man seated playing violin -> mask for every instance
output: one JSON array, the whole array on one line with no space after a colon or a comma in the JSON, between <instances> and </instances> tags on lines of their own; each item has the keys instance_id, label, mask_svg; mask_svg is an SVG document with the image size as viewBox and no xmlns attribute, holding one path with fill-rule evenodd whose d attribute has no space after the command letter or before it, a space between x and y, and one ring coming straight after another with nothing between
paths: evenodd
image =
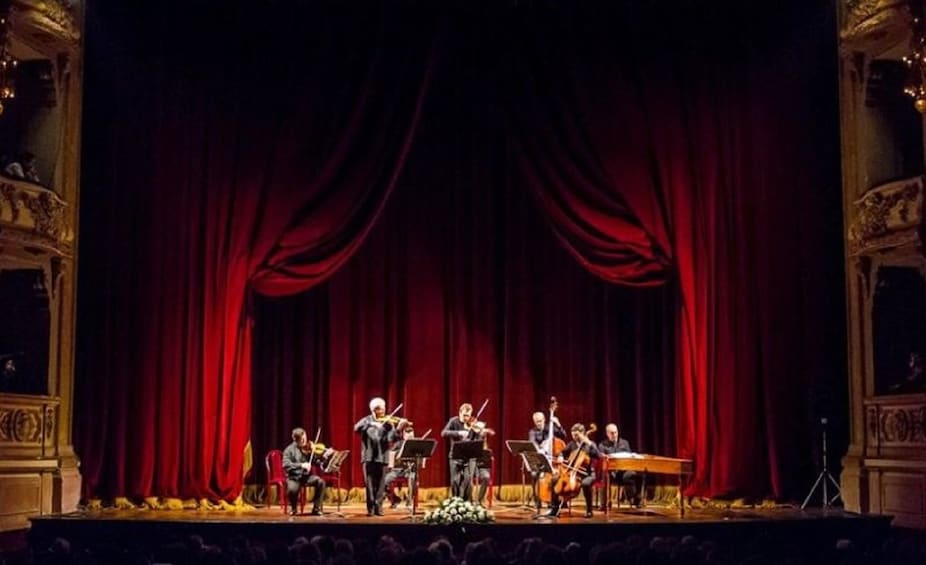
<instances>
[{"instance_id":1,"label":"man seated playing violin","mask_svg":"<svg viewBox=\"0 0 926 565\"><path fill-rule=\"evenodd\" d=\"M390 501L391 508L396 508L401 499L395 491L394 483L398 479L402 478L407 479L408 485L411 486L413 479L413 471L406 461L397 458L405 439L414 439L415 429L408 425L403 432L403 440L394 445L388 458L392 462L384 478L386 498ZM410 505L410 496L407 500L407 505Z\"/></svg>"},{"instance_id":2,"label":"man seated playing violin","mask_svg":"<svg viewBox=\"0 0 926 565\"><path fill-rule=\"evenodd\" d=\"M287 478L287 494L289 502L291 516L296 514L300 489L305 486L314 486L313 508L310 515L317 516L321 515L321 504L326 486L324 481L321 477L314 473L313 464L314 447L312 442L308 440L306 432L303 428L299 427L292 430L292 443L284 450L282 459Z\"/></svg>"},{"instance_id":3,"label":"man seated playing violin","mask_svg":"<svg viewBox=\"0 0 926 565\"><path fill-rule=\"evenodd\" d=\"M594 462L600 457L600 453L594 442L588 438L584 425L577 423L571 427L572 440L568 443L555 462L557 464L551 479L552 503L550 512L546 515L553 517L557 517L563 500L574 497L580 488L585 498L586 510L585 517L592 518L592 486L596 480Z\"/></svg>"}]
</instances>

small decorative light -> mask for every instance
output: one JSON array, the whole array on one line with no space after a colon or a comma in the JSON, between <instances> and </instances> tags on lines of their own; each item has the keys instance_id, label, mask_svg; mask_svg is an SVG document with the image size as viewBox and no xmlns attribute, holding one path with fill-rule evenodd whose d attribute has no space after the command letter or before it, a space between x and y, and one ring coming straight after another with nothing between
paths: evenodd
<instances>
[{"instance_id":1,"label":"small decorative light","mask_svg":"<svg viewBox=\"0 0 926 565\"><path fill-rule=\"evenodd\" d=\"M913 35L911 41L910 53L901 59L908 69L908 80L903 92L914 99L914 107L918 112L926 114L926 86L924 86L924 73L926 69L926 29L924 29L922 14L915 14L912 21L913 27ZM919 10L916 2L910 2L911 10Z\"/></svg>"},{"instance_id":2,"label":"small decorative light","mask_svg":"<svg viewBox=\"0 0 926 565\"><path fill-rule=\"evenodd\" d=\"M0 14L0 115L4 110L4 102L15 98L15 88L13 75L19 62L9 53L9 33L10 23L9 12Z\"/></svg>"}]
</instances>

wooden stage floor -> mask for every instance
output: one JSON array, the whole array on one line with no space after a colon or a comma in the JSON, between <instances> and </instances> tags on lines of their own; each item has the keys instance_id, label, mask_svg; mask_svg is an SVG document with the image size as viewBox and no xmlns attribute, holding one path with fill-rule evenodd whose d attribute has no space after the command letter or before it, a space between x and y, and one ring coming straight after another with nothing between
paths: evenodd
<instances>
[{"instance_id":1,"label":"wooden stage floor","mask_svg":"<svg viewBox=\"0 0 926 565\"><path fill-rule=\"evenodd\" d=\"M63 537L79 544L118 543L127 540L176 540L196 533L212 543L238 535L265 541L291 541L299 536L329 535L338 538L375 540L384 535L391 536L408 547L426 544L438 536L445 536L456 545L491 537L503 545L513 545L527 537L539 537L550 543L564 544L571 541L592 544L620 541L634 535L646 537L691 535L720 542L740 542L760 536L765 539L799 540L830 544L841 538L881 540L889 531L890 517L857 515L836 509L810 509L803 511L796 508L688 509L684 518L679 517L677 508L650 506L643 509L619 509L606 517L598 510L593 518L585 518L583 504L570 515L565 510L559 518L536 518L533 510L520 505L496 503L493 509L496 519L495 523L478 525L429 525L422 522L423 511L413 517L404 506L386 510L384 517L367 517L364 505L343 505L339 515L333 507L327 507L323 516L288 516L278 507L235 511L191 510L165 511L108 509L33 518L29 536L32 547L46 547L55 537Z\"/></svg>"}]
</instances>

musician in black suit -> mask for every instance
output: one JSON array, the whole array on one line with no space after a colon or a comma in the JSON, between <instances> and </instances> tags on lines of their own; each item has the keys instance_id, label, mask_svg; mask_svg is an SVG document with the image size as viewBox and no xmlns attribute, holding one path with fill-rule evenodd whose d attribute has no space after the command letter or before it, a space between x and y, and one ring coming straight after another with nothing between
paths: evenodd
<instances>
[{"instance_id":1,"label":"musician in black suit","mask_svg":"<svg viewBox=\"0 0 926 565\"><path fill-rule=\"evenodd\" d=\"M640 487L641 477L634 471L611 471L611 483L623 486L626 496L633 506L639 507L641 503L640 492ZM600 442L598 446L599 450L604 457L614 453L632 453L629 441L619 436L619 430L616 424L610 422L606 427L606 439Z\"/></svg>"},{"instance_id":2,"label":"musician in black suit","mask_svg":"<svg viewBox=\"0 0 926 565\"><path fill-rule=\"evenodd\" d=\"M399 496L396 493L393 484L397 479L406 478L410 488L414 480L414 471L407 461L398 459L398 455L402 448L405 439L414 439L414 429L410 426L406 426L403 432L403 440L395 444L391 450L391 454L387 454L387 460L391 460L392 464L390 469L387 464L388 471L385 476L384 481L385 497L389 499L392 508L396 508L400 500Z\"/></svg>"},{"instance_id":3,"label":"musician in black suit","mask_svg":"<svg viewBox=\"0 0 926 565\"><path fill-rule=\"evenodd\" d=\"M550 434L550 427L546 422L546 418L544 413L539 411L534 413L532 417L534 425L528 432L528 439L534 443L537 447L538 451L544 452L548 449L547 447ZM561 439L565 442L568 438L564 429L560 424L559 420L554 415L553 420L553 435Z\"/></svg>"},{"instance_id":4,"label":"musician in black suit","mask_svg":"<svg viewBox=\"0 0 926 565\"><path fill-rule=\"evenodd\" d=\"M366 490L367 516L383 516L382 501L385 495L384 480L385 468L387 464L387 453L391 444L398 440L399 434L409 422L405 419L386 416L386 404L384 399L378 397L371 400L369 404L371 414L361 419L355 424L354 429L361 437L361 459Z\"/></svg>"},{"instance_id":5,"label":"musician in black suit","mask_svg":"<svg viewBox=\"0 0 926 565\"><path fill-rule=\"evenodd\" d=\"M587 436L584 424L576 423L571 428L572 439L557 458L558 468L551 478L552 506L548 516L557 517L562 502L556 491L555 486L561 475L572 471L567 467L572 455L578 451L582 451L587 455L585 463L577 466L576 480L580 482L580 486L586 502L586 518L592 517L592 487L596 479L594 462L600 457L600 453L594 442Z\"/></svg>"},{"instance_id":6,"label":"musician in black suit","mask_svg":"<svg viewBox=\"0 0 926 565\"><path fill-rule=\"evenodd\" d=\"M538 451L547 454L548 459L552 460L552 456L550 442L550 434L551 426L547 424L545 414L539 411L534 413L532 417L534 425L528 432L528 438L536 446ZM553 437L561 439L565 443L567 440L567 435L556 416L552 416L552 423ZM541 502L538 490L538 474L532 470L531 476L532 492L538 512L541 506Z\"/></svg>"},{"instance_id":7,"label":"musician in black suit","mask_svg":"<svg viewBox=\"0 0 926 565\"><path fill-rule=\"evenodd\" d=\"M308 441L305 429L297 427L292 432L292 443L284 450L282 459L287 478L287 495L290 506L290 515L296 515L300 489L304 486L314 486L313 508L310 514L316 516L321 515L321 504L325 489L325 481L313 472L312 462L313 448L312 442Z\"/></svg>"},{"instance_id":8,"label":"musician in black suit","mask_svg":"<svg viewBox=\"0 0 926 565\"><path fill-rule=\"evenodd\" d=\"M450 459L450 473L451 495L470 501L472 494L472 479L474 475L478 478L479 486L477 501L480 505L484 504L485 497L490 478L490 469L484 466L476 466L476 460ZM473 414L473 406L467 402L460 405L458 416L450 418L441 433L441 437L450 438L451 454L453 450L453 445L458 441L466 441L483 440L487 434L492 433L489 429L475 425Z\"/></svg>"}]
</instances>

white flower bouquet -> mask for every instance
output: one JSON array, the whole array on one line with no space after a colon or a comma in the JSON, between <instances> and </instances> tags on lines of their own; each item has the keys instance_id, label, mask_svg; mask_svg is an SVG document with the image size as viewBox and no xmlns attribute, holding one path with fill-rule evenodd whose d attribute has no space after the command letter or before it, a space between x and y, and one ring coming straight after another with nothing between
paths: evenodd
<instances>
[{"instance_id":1,"label":"white flower bouquet","mask_svg":"<svg viewBox=\"0 0 926 565\"><path fill-rule=\"evenodd\" d=\"M423 519L424 523L445 525L454 524L480 524L493 522L496 518L491 511L458 497L452 497L442 501L436 509L427 511Z\"/></svg>"}]
</instances>

